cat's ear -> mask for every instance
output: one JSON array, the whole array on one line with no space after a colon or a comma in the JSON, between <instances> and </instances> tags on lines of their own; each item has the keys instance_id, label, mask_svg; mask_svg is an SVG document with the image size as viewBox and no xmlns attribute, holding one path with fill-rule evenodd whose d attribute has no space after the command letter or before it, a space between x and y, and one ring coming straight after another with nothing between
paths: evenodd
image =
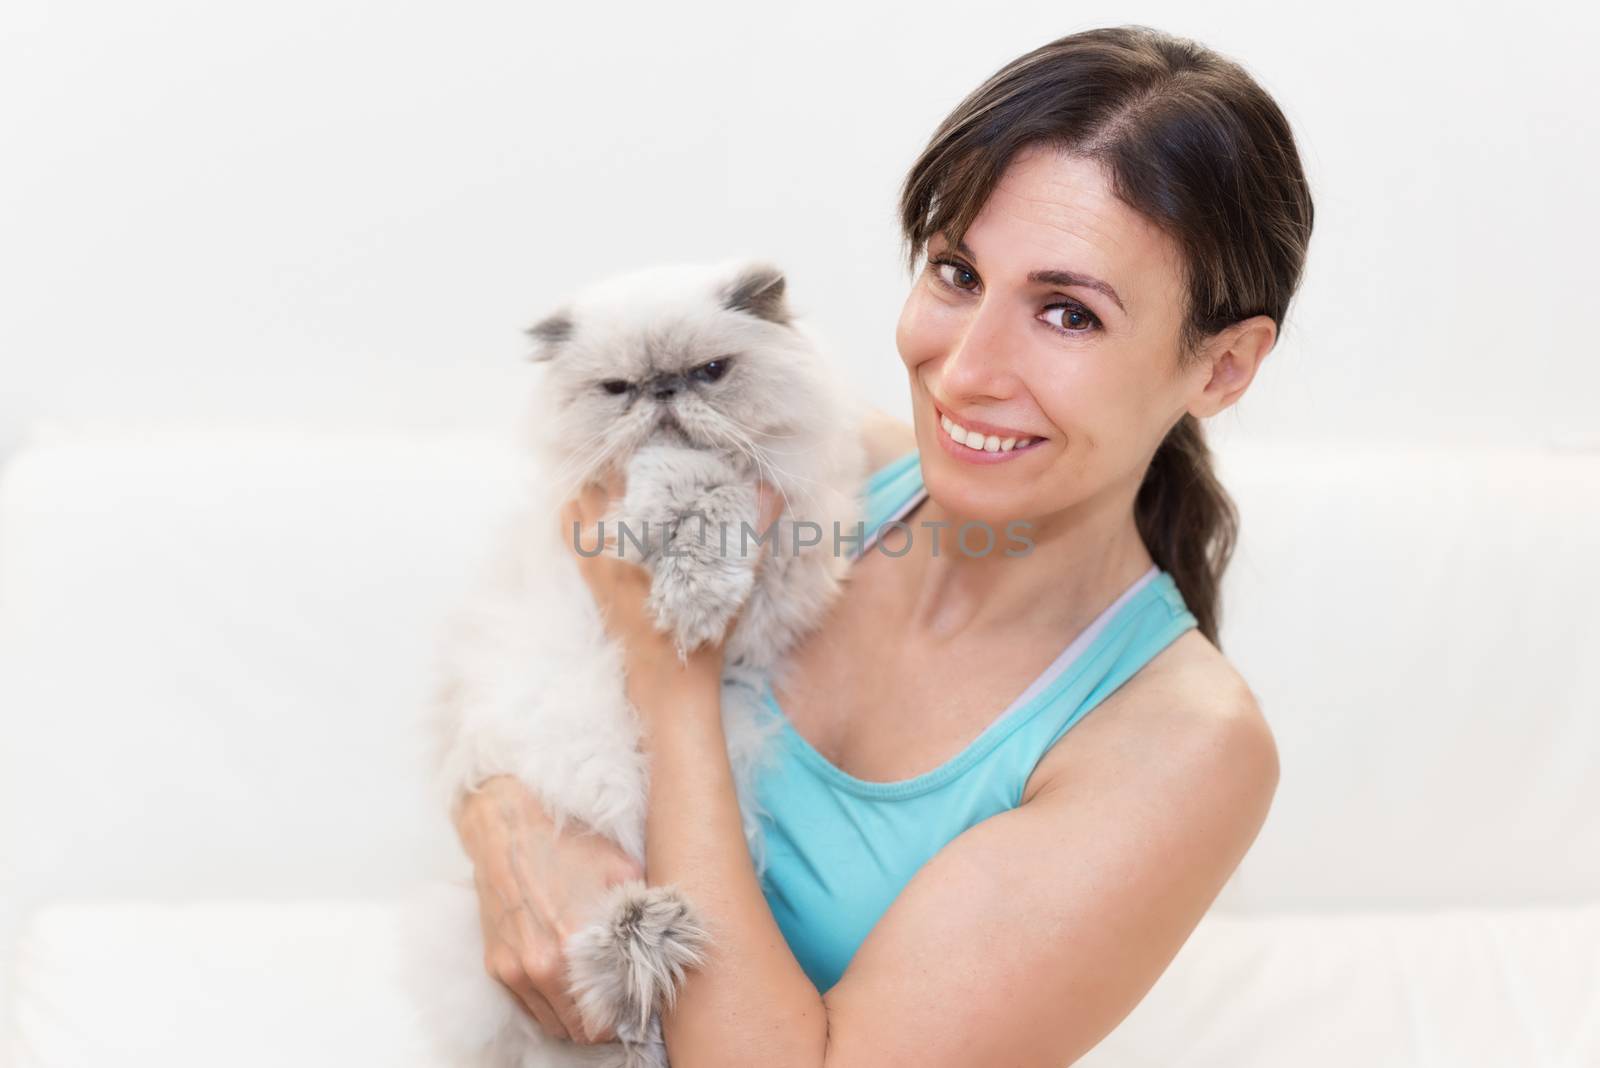
<instances>
[{"instance_id":1,"label":"cat's ear","mask_svg":"<svg viewBox=\"0 0 1600 1068\"><path fill-rule=\"evenodd\" d=\"M780 269L768 263L758 262L744 266L734 278L722 288L721 295L723 307L730 311L744 312L779 325L790 325L791 313L785 300L786 278Z\"/></svg>"},{"instance_id":2,"label":"cat's ear","mask_svg":"<svg viewBox=\"0 0 1600 1068\"><path fill-rule=\"evenodd\" d=\"M553 358L563 345L573 334L575 327L575 321L569 309L561 308L524 331L535 343L535 348L528 358L534 362L544 362Z\"/></svg>"}]
</instances>

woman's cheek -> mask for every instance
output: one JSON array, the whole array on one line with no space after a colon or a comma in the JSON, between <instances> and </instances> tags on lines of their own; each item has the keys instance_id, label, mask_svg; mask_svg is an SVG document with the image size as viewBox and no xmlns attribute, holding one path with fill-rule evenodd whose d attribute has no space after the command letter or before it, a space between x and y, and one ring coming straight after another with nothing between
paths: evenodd
<instances>
[{"instance_id":1,"label":"woman's cheek","mask_svg":"<svg viewBox=\"0 0 1600 1068\"><path fill-rule=\"evenodd\" d=\"M896 345L902 360L908 368L914 368L938 357L941 350L941 339L949 328L944 321L946 310L927 298L919 285L907 299L897 324L896 333Z\"/></svg>"},{"instance_id":2,"label":"woman's cheek","mask_svg":"<svg viewBox=\"0 0 1600 1068\"><path fill-rule=\"evenodd\" d=\"M913 295L908 299L903 307L896 326L895 339L897 350L903 363L908 367L914 367L919 361L917 354L919 350L915 305L916 299Z\"/></svg>"}]
</instances>

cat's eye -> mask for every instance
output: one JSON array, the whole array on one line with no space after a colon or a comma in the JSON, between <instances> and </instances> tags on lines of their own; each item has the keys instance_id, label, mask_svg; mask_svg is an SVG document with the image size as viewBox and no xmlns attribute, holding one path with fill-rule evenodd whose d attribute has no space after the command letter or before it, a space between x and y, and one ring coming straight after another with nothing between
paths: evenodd
<instances>
[{"instance_id":1,"label":"cat's eye","mask_svg":"<svg viewBox=\"0 0 1600 1068\"><path fill-rule=\"evenodd\" d=\"M615 379L602 381L600 384L609 394L621 394L627 392L630 388L630 383L625 380Z\"/></svg>"},{"instance_id":2,"label":"cat's eye","mask_svg":"<svg viewBox=\"0 0 1600 1068\"><path fill-rule=\"evenodd\" d=\"M693 378L702 382L714 382L723 377L732 361L732 357L723 357L706 362L692 369L690 373Z\"/></svg>"}]
</instances>

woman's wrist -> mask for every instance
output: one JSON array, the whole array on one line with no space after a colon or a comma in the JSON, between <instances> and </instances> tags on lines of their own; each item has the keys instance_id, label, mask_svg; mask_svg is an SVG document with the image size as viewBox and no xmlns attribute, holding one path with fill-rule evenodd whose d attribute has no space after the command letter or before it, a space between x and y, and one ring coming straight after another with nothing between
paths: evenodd
<instances>
[{"instance_id":1,"label":"woman's wrist","mask_svg":"<svg viewBox=\"0 0 1600 1068\"><path fill-rule=\"evenodd\" d=\"M507 805L513 806L524 819L547 821L548 817L538 797L516 776L504 773L491 776L463 795L456 807L453 818L459 838L470 854L487 821L492 820L502 825L507 822Z\"/></svg>"},{"instance_id":2,"label":"woman's wrist","mask_svg":"<svg viewBox=\"0 0 1600 1068\"><path fill-rule=\"evenodd\" d=\"M638 711L647 732L687 718L720 717L721 675L720 662L691 657L686 664L674 663L654 666L629 676L628 687L630 700Z\"/></svg>"}]
</instances>

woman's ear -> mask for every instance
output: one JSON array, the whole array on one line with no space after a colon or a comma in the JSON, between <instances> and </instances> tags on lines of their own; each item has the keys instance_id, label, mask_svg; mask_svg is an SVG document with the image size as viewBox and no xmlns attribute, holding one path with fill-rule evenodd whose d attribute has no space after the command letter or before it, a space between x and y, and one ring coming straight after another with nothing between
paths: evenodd
<instances>
[{"instance_id":1,"label":"woman's ear","mask_svg":"<svg viewBox=\"0 0 1600 1068\"><path fill-rule=\"evenodd\" d=\"M552 359L571 337L575 329L575 322L571 311L563 307L527 329L525 333L535 341L536 347L528 358L533 362L544 362Z\"/></svg>"},{"instance_id":2,"label":"woman's ear","mask_svg":"<svg viewBox=\"0 0 1600 1068\"><path fill-rule=\"evenodd\" d=\"M1235 403L1248 388L1261 364L1274 347L1277 336L1276 322L1262 313L1229 326L1208 344L1206 362L1211 370L1202 390L1187 410L1198 418L1206 418L1216 414Z\"/></svg>"}]
</instances>

